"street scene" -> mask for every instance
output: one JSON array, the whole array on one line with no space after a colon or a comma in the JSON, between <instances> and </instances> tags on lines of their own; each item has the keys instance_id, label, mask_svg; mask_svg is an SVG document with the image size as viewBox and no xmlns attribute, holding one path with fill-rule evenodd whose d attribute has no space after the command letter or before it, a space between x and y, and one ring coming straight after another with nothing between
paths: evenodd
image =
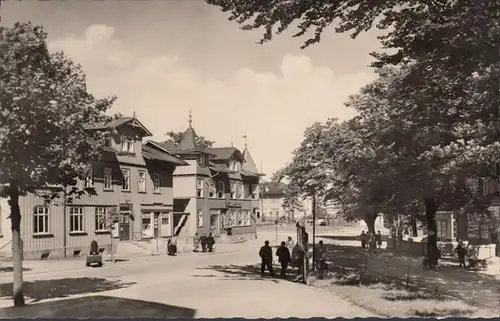
<instances>
[{"instance_id":1,"label":"street scene","mask_svg":"<svg viewBox=\"0 0 500 321\"><path fill-rule=\"evenodd\" d=\"M500 317L500 84L497 77L500 70L500 2L415 1L368 3L364 1L262 1L234 0L176 1L0 1L0 317L150 317L187 318L436 317Z\"/></svg>"}]
</instances>

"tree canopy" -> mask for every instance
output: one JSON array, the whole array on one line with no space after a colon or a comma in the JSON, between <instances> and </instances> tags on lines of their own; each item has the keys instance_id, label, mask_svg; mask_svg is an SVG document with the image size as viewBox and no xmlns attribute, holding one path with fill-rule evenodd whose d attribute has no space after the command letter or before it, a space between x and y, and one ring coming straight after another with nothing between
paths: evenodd
<instances>
[{"instance_id":1,"label":"tree canopy","mask_svg":"<svg viewBox=\"0 0 500 321\"><path fill-rule=\"evenodd\" d=\"M14 268L14 304L18 306L24 304L22 289L22 268L20 236L21 213L19 206L19 197L28 193L36 193L41 190L50 191L49 199L55 199L59 193L71 194L77 197L83 193L92 191L86 189L82 191L77 182L85 179L89 173L89 163L99 159L103 148L111 143L112 130L91 130L110 120L106 113L113 103L114 97L98 99L87 91L85 75L80 67L65 56L62 52L52 53L47 49L47 35L42 27L26 23L17 23L11 27L0 27L0 164L0 182L8 187L2 190L1 197L8 197L11 211L13 264Z\"/></svg>"},{"instance_id":2,"label":"tree canopy","mask_svg":"<svg viewBox=\"0 0 500 321\"><path fill-rule=\"evenodd\" d=\"M179 145L181 141L184 134L184 132L176 132L170 131L165 134L169 137L166 141L171 143L175 146ZM196 136L196 143L201 147L212 147L215 142L207 139L203 136Z\"/></svg>"}]
</instances>

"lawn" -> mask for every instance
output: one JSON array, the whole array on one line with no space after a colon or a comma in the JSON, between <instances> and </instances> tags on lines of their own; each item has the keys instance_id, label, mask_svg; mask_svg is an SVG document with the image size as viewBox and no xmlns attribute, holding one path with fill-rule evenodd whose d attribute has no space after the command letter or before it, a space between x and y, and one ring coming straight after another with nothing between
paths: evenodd
<instances>
[{"instance_id":1,"label":"lawn","mask_svg":"<svg viewBox=\"0 0 500 321\"><path fill-rule=\"evenodd\" d=\"M397 281L386 281L373 276L364 276L361 283L359 274L355 273L349 273L346 275L339 273L330 273L328 276L321 280L311 277L309 284L335 293L346 299L350 302L382 317L488 317L499 316L494 311L476 308L461 301L453 297L437 292L433 292L423 288L412 287L408 288L403 284Z\"/></svg>"}]
</instances>

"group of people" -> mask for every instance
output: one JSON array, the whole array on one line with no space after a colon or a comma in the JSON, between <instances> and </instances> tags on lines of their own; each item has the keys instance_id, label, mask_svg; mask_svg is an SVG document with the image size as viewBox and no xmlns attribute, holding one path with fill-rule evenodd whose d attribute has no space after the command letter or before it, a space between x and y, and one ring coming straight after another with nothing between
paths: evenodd
<instances>
[{"instance_id":1,"label":"group of people","mask_svg":"<svg viewBox=\"0 0 500 321\"><path fill-rule=\"evenodd\" d=\"M361 245L363 249L368 247L371 251L371 249L381 248L382 244L382 236L380 230L376 233L370 231L367 233L363 230L360 236L361 244Z\"/></svg>"},{"instance_id":2,"label":"group of people","mask_svg":"<svg viewBox=\"0 0 500 321\"><path fill-rule=\"evenodd\" d=\"M298 271L298 275L301 275L304 263L305 254L303 249L299 244L294 242L292 238L288 236L287 241L282 241L275 253L281 266L280 277L285 278L287 273L288 267L291 266ZM269 244L269 241L265 240L264 246L260 247L259 255L261 259L261 276L264 276L266 268L272 276L276 276L272 266L273 260L273 251Z\"/></svg>"},{"instance_id":3,"label":"group of people","mask_svg":"<svg viewBox=\"0 0 500 321\"><path fill-rule=\"evenodd\" d=\"M205 253L206 252L213 252L215 243L215 240L211 232L208 236L207 236L203 234L200 236L196 232L195 235L193 239L193 252L199 252L200 250L200 244L201 246L201 252Z\"/></svg>"}]
</instances>

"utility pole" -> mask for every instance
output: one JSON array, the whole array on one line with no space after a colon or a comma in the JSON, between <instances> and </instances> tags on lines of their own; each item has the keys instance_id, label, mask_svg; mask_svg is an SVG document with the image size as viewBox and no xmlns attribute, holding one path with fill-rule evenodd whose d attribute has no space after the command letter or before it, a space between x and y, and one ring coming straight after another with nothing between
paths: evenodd
<instances>
[{"instance_id":1,"label":"utility pole","mask_svg":"<svg viewBox=\"0 0 500 321\"><path fill-rule=\"evenodd\" d=\"M264 194L263 188L262 181L259 177L259 184L260 194L261 210L260 212L261 220L264 221L264 204L263 199L264 201L263 192ZM261 159L260 164L260 171L262 175L263 173L263 164Z\"/></svg>"},{"instance_id":2,"label":"utility pole","mask_svg":"<svg viewBox=\"0 0 500 321\"><path fill-rule=\"evenodd\" d=\"M313 216L312 221L313 226L312 227L312 237L313 255L312 270L315 271L315 260L316 254L315 256L316 249L315 244L316 224L316 197L315 192L313 192L312 197L312 214Z\"/></svg>"}]
</instances>

